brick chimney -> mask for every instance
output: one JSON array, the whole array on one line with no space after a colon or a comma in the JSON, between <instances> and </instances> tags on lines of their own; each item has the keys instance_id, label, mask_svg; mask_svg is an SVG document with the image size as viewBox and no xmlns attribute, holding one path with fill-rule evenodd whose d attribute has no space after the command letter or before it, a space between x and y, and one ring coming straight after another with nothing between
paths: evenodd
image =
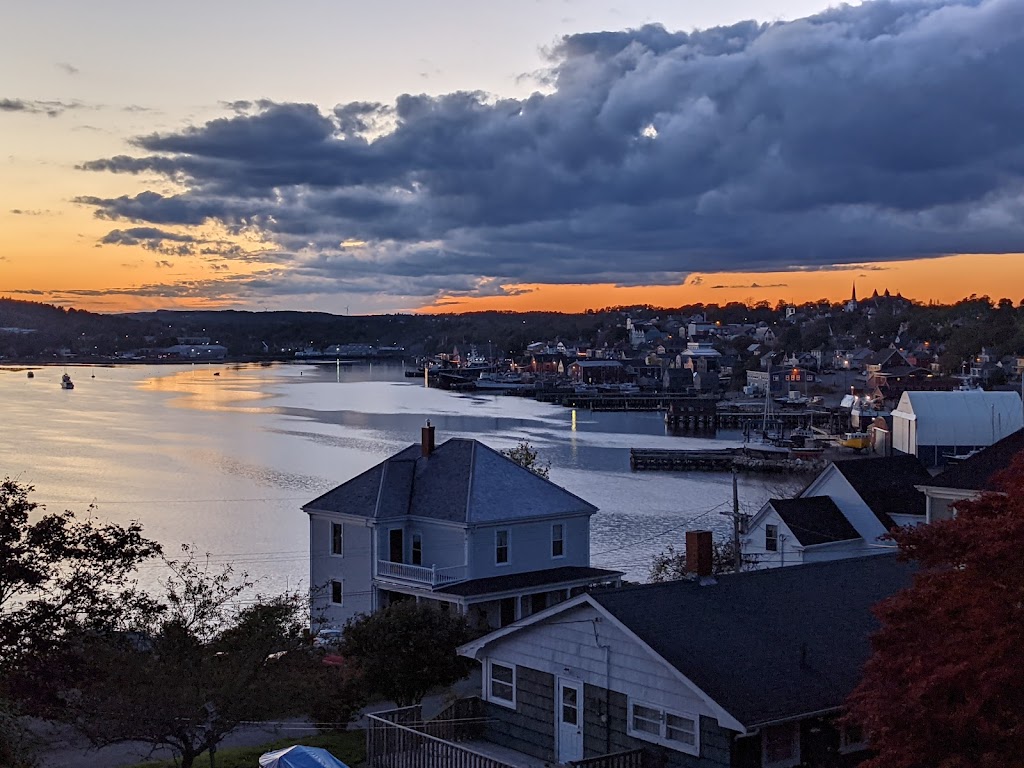
<instances>
[{"instance_id":1,"label":"brick chimney","mask_svg":"<svg viewBox=\"0 0 1024 768\"><path fill-rule=\"evenodd\" d=\"M425 427L421 428L421 445L423 457L428 457L433 453L435 446L435 428L431 425L428 419Z\"/></svg>"},{"instance_id":2,"label":"brick chimney","mask_svg":"<svg viewBox=\"0 0 1024 768\"><path fill-rule=\"evenodd\" d=\"M712 576L713 568L712 546L713 540L711 530L698 530L696 531L687 531L685 535L686 568L687 572L696 575L702 582Z\"/></svg>"}]
</instances>

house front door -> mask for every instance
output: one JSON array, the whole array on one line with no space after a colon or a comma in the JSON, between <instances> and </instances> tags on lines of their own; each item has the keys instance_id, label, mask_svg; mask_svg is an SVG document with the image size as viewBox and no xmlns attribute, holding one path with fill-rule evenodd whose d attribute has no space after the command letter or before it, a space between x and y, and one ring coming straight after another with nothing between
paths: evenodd
<instances>
[{"instance_id":1,"label":"house front door","mask_svg":"<svg viewBox=\"0 0 1024 768\"><path fill-rule=\"evenodd\" d=\"M389 532L389 561L395 563L400 563L404 562L404 552L403 529L391 529Z\"/></svg>"},{"instance_id":2,"label":"house front door","mask_svg":"<svg viewBox=\"0 0 1024 768\"><path fill-rule=\"evenodd\" d=\"M583 759L583 684L579 681L558 678L557 693L555 701L557 730L557 748L558 762L562 764Z\"/></svg>"}]
</instances>

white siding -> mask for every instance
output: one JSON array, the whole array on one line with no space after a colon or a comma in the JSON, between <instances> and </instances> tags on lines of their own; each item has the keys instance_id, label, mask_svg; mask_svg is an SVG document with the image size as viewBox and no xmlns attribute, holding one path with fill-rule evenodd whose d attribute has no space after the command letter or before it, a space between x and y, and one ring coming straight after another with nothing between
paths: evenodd
<instances>
[{"instance_id":1,"label":"white siding","mask_svg":"<svg viewBox=\"0 0 1024 768\"><path fill-rule=\"evenodd\" d=\"M412 563L412 538L414 533L422 534L422 564L425 568L434 565L440 568L464 565L466 561L466 529L462 527L440 524L427 520L405 519L398 519L391 521L382 521L377 524L378 557L384 561L390 558L389 531L398 528L403 530L403 562Z\"/></svg>"},{"instance_id":2,"label":"white siding","mask_svg":"<svg viewBox=\"0 0 1024 768\"><path fill-rule=\"evenodd\" d=\"M344 518L310 514L310 580L314 595L312 611L314 620L321 617L328 625L341 627L348 619L357 614L371 612L372 537L371 531L362 519ZM342 523L344 543L342 556L331 555L332 532L331 523ZM343 583L343 605L339 606L331 604L330 582L335 580Z\"/></svg>"},{"instance_id":3,"label":"white siding","mask_svg":"<svg viewBox=\"0 0 1024 768\"><path fill-rule=\"evenodd\" d=\"M804 552L796 538L774 510L769 507L767 513L758 520L754 521L741 541L741 549L744 555L749 555L756 559L756 568L769 568L783 566L798 565L804 562ZM765 546L767 525L777 525L779 534L777 551L768 551Z\"/></svg>"},{"instance_id":4,"label":"white siding","mask_svg":"<svg viewBox=\"0 0 1024 768\"><path fill-rule=\"evenodd\" d=\"M899 451L916 455L946 451L956 448L971 448L987 446L1024 427L1024 414L1019 396L1015 392L970 390L949 392L905 392L893 412L893 448ZM921 457L936 460L935 455Z\"/></svg>"},{"instance_id":5,"label":"white siding","mask_svg":"<svg viewBox=\"0 0 1024 768\"><path fill-rule=\"evenodd\" d=\"M577 516L566 518L473 527L469 535L469 562L471 578L483 578L511 573L526 572L566 566L589 566L589 516ZM510 547L508 564L499 566L495 561L495 534L496 530L508 530ZM552 527L555 522L563 525L564 557L553 558L551 545Z\"/></svg>"},{"instance_id":6,"label":"white siding","mask_svg":"<svg viewBox=\"0 0 1024 768\"><path fill-rule=\"evenodd\" d=\"M513 633L489 645L485 658L508 664L516 664L562 677L583 680L589 684L619 692L628 696L665 709L712 717L717 716L702 699L697 691L680 680L670 666L656 658L589 605L582 605L566 612L560 613L525 630Z\"/></svg>"},{"instance_id":7,"label":"white siding","mask_svg":"<svg viewBox=\"0 0 1024 768\"><path fill-rule=\"evenodd\" d=\"M801 497L818 496L829 496L865 542L872 543L887 532L883 525L842 474L831 464L801 495Z\"/></svg>"}]
</instances>

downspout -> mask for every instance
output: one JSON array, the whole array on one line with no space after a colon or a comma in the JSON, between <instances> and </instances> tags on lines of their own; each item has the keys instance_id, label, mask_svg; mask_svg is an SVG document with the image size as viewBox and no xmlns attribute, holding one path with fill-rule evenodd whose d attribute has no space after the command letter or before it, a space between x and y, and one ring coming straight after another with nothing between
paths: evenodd
<instances>
[{"instance_id":1,"label":"downspout","mask_svg":"<svg viewBox=\"0 0 1024 768\"><path fill-rule=\"evenodd\" d=\"M604 651L605 671L605 692L604 711L603 715L605 730L605 754L610 754L612 750L611 745L612 741L610 707L610 644L601 644L597 628L600 617L593 619L592 625L594 633L596 646Z\"/></svg>"}]
</instances>

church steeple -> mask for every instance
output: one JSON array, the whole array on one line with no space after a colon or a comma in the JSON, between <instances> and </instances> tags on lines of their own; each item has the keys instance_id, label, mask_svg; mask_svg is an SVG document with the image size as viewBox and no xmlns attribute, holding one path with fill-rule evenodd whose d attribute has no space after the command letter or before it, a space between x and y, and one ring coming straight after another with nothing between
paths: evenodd
<instances>
[{"instance_id":1,"label":"church steeple","mask_svg":"<svg viewBox=\"0 0 1024 768\"><path fill-rule=\"evenodd\" d=\"M856 303L857 301L856 289L855 280L853 283L852 291L851 302Z\"/></svg>"}]
</instances>

